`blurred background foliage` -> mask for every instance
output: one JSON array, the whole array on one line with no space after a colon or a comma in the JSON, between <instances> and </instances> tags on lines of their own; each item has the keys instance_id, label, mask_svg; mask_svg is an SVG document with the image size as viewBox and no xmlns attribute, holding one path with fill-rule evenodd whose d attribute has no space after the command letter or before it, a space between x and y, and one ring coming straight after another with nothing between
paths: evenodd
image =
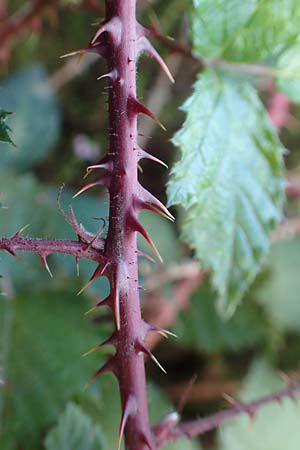
<instances>
[{"instance_id":1,"label":"blurred background foliage","mask_svg":"<svg viewBox=\"0 0 300 450\"><path fill-rule=\"evenodd\" d=\"M88 56L82 61L60 59L61 55L86 45L101 18L102 1L69 1L45 9L16 39L1 49L1 109L14 112L7 120L15 147L0 142L0 168L1 236L9 236L28 223L27 235L50 238L74 238L74 233L61 214L56 201L60 186L65 183L61 202L66 210L71 201L76 215L88 230L95 232L99 226L99 218L108 219L108 196L101 188L72 200L72 195L82 186L86 164L99 160L107 147L107 87L105 81L95 81L105 70L104 62ZM299 337L300 333L300 240L295 233L280 233L273 245L264 270L233 317L225 322L217 315L214 304L215 294L210 286L209 277L192 258L192 252L181 243L177 226L145 212L142 219L164 258L165 266L158 269L146 262L140 264L143 303L146 317L154 323L171 328L180 338L150 343L168 372L165 377L147 361L151 418L153 423L178 408L192 377L197 376L181 411L184 420L205 415L224 407L223 391L246 400L281 387L278 370L291 374L297 373L300 357ZM107 310L88 317L83 313L107 293L107 282L95 282L81 298L75 295L94 269L92 263L80 262L80 277L76 276L75 262L69 257L50 256L49 263L55 278L50 279L36 256L22 255L18 261L2 252L0 262L1 283L0 314L0 450L110 450L116 447L120 409L118 387L108 374L84 391L84 384L107 356L107 350L82 359L82 354L108 336L112 324ZM184 119L178 107L190 93L197 69L196 63L179 53L170 52L159 40L157 45L166 57L176 79L176 84L171 87L152 61L142 57L138 74L139 94L169 129L165 137L146 120L140 120L141 140L148 150L171 165L177 155L169 140ZM234 421L217 433L209 433L194 443L184 439L165 448L172 450L212 449L229 450L269 450L298 449L300 407L287 400L281 406L273 405L263 409L252 424L247 416ZM188 0L140 0L139 15L144 24L157 24L158 16L161 30L188 45ZM288 151L286 161L289 177L298 178L300 134L298 104L290 108L281 130L281 138ZM165 200L166 170L143 161L140 181L161 199ZM28 3L20 0L2 1L1 26ZM300 200L295 198L285 204L285 218L299 220ZM257 85L263 100L268 105L275 93L268 83L259 81ZM262 443L267 436L272 436L266 445Z\"/></svg>"}]
</instances>

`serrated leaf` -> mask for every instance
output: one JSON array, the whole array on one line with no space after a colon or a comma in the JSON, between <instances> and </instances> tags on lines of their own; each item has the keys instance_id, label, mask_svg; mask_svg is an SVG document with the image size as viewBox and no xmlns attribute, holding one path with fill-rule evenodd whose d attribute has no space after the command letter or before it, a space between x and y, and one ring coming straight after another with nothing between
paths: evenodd
<instances>
[{"instance_id":1,"label":"serrated leaf","mask_svg":"<svg viewBox=\"0 0 300 450\"><path fill-rule=\"evenodd\" d=\"M256 305L252 299L248 299L237 309L236 313L230 320L226 321L222 320L217 313L214 306L216 295L209 286L207 281L193 294L189 307L179 315L177 322L173 330L180 337L183 344L196 349L209 353L218 352L226 350L237 352L238 351L251 349L256 346L260 346L266 341L270 328L267 320L261 308Z\"/></svg>"},{"instance_id":2,"label":"serrated leaf","mask_svg":"<svg viewBox=\"0 0 300 450\"><path fill-rule=\"evenodd\" d=\"M300 420L300 401L298 396L296 401L289 398L284 399L281 403L276 402L263 407L256 413L254 420L252 420L245 414L240 416L236 419L231 421L219 431L220 450L298 450L299 446L300 434L299 422ZM272 368L263 362L257 362L252 367L245 381L241 396L242 401L250 401L272 392L275 392L283 388L283 384Z\"/></svg>"},{"instance_id":3,"label":"serrated leaf","mask_svg":"<svg viewBox=\"0 0 300 450\"><path fill-rule=\"evenodd\" d=\"M28 66L11 76L1 87L1 106L9 111L16 112L8 118L8 123L13 132L14 140L16 147L13 152L7 143L0 143L0 170L11 168L24 171L29 169L40 161L55 143L59 135L60 123L60 115L58 110L55 92L49 82L44 68L38 64Z\"/></svg>"},{"instance_id":4,"label":"serrated leaf","mask_svg":"<svg viewBox=\"0 0 300 450\"><path fill-rule=\"evenodd\" d=\"M7 117L12 113L1 109L0 110L0 142L3 142L8 143L14 146L14 144L10 136L11 129L6 123Z\"/></svg>"},{"instance_id":5,"label":"serrated leaf","mask_svg":"<svg viewBox=\"0 0 300 450\"><path fill-rule=\"evenodd\" d=\"M45 441L45 450L104 450L105 445L100 427L94 424L92 420L83 412L81 408L73 403L68 403L64 412L59 416L57 425L47 434Z\"/></svg>"},{"instance_id":6,"label":"serrated leaf","mask_svg":"<svg viewBox=\"0 0 300 450\"><path fill-rule=\"evenodd\" d=\"M82 354L98 343L101 338L84 317L84 312L89 308L84 299L60 293L53 293L48 295L42 294L13 299L7 298L0 298L0 362L4 383L1 387L0 394L0 450L14 450L20 447L25 450L32 450L38 443L46 428L54 422L66 403L77 395L82 392L84 384L101 364L101 356L97 355L83 359Z\"/></svg>"},{"instance_id":7,"label":"serrated leaf","mask_svg":"<svg viewBox=\"0 0 300 450\"><path fill-rule=\"evenodd\" d=\"M168 187L169 205L182 205L185 210L183 228L183 238L195 251L204 266L212 271L212 282L218 293L218 306L223 315L230 316L260 269L269 248L269 234L278 222L281 215L283 183L281 176L283 148L279 141L263 107L254 90L248 83L243 83L223 74L207 69L196 83L193 95L182 106L187 115L185 123L175 136L172 142L181 149L181 157L172 170L171 177Z\"/></svg>"},{"instance_id":8,"label":"serrated leaf","mask_svg":"<svg viewBox=\"0 0 300 450\"><path fill-rule=\"evenodd\" d=\"M209 0L193 0L194 7L191 14L192 28L192 38L195 51L206 58L221 58L228 61L243 62L257 62L271 56L276 56L296 39L299 34L300 9L298 0L286 0L283 4L282 0L217 0L213 2Z\"/></svg>"}]
</instances>

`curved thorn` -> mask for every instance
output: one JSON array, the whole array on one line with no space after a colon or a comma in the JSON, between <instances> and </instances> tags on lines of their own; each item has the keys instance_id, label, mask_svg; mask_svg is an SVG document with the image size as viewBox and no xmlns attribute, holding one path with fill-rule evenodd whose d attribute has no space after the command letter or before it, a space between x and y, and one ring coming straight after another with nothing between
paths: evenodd
<instances>
[{"instance_id":1,"label":"curved thorn","mask_svg":"<svg viewBox=\"0 0 300 450\"><path fill-rule=\"evenodd\" d=\"M165 73L166 75L172 83L175 83L175 80L170 71L167 65L160 55L152 45L149 40L145 37L140 38L140 51L144 51L148 53L160 66Z\"/></svg>"},{"instance_id":2,"label":"curved thorn","mask_svg":"<svg viewBox=\"0 0 300 450\"><path fill-rule=\"evenodd\" d=\"M168 165L161 160L152 155L145 151L141 149L139 149L139 155L140 155L139 159L148 159L158 163L168 169Z\"/></svg>"},{"instance_id":3,"label":"curved thorn","mask_svg":"<svg viewBox=\"0 0 300 450\"><path fill-rule=\"evenodd\" d=\"M96 371L94 375L90 378L86 384L85 384L83 389L85 390L89 387L92 382L96 380L99 376L107 372L111 372L115 373L115 366L114 357L113 357L107 361L101 368Z\"/></svg>"},{"instance_id":4,"label":"curved thorn","mask_svg":"<svg viewBox=\"0 0 300 450\"><path fill-rule=\"evenodd\" d=\"M171 214L164 204L148 191L144 188L141 186L139 186L139 192L140 200L145 203L149 203L156 207L157 209L161 210L168 219L172 221L175 221L175 217Z\"/></svg>"},{"instance_id":5,"label":"curved thorn","mask_svg":"<svg viewBox=\"0 0 300 450\"><path fill-rule=\"evenodd\" d=\"M148 356L165 374L167 373L166 371L156 358L151 352L142 342L138 340L135 345L137 351L141 352Z\"/></svg>"},{"instance_id":6,"label":"curved thorn","mask_svg":"<svg viewBox=\"0 0 300 450\"><path fill-rule=\"evenodd\" d=\"M47 271L50 277L53 278L53 275L50 269L47 261L47 256L49 255L41 253L39 255L45 268Z\"/></svg>"},{"instance_id":7,"label":"curved thorn","mask_svg":"<svg viewBox=\"0 0 300 450\"><path fill-rule=\"evenodd\" d=\"M104 184L103 179L93 182L88 184L79 190L72 198L74 199L80 195L84 192L98 185L105 185L105 182Z\"/></svg>"},{"instance_id":8,"label":"curved thorn","mask_svg":"<svg viewBox=\"0 0 300 450\"><path fill-rule=\"evenodd\" d=\"M165 131L167 130L164 126L148 108L137 100L131 96L128 99L128 111L130 115L133 114L144 114L151 118L155 123Z\"/></svg>"},{"instance_id":9,"label":"curved thorn","mask_svg":"<svg viewBox=\"0 0 300 450\"><path fill-rule=\"evenodd\" d=\"M94 306L87 311L86 310L85 315L87 315L93 312L97 309L103 306L106 306L111 307L111 297L109 296L99 302Z\"/></svg>"},{"instance_id":10,"label":"curved thorn","mask_svg":"<svg viewBox=\"0 0 300 450\"><path fill-rule=\"evenodd\" d=\"M100 37L102 33L106 32L110 34L116 45L120 45L119 44L121 40L122 28L122 24L118 16L113 16L110 20L103 23L102 23L97 31L91 41L91 44L94 44L99 37Z\"/></svg>"},{"instance_id":11,"label":"curved thorn","mask_svg":"<svg viewBox=\"0 0 300 450\"><path fill-rule=\"evenodd\" d=\"M15 233L15 235L10 239L14 240L12 239L17 239L30 225L31 224L26 224L28 225L23 226L20 230Z\"/></svg>"},{"instance_id":12,"label":"curved thorn","mask_svg":"<svg viewBox=\"0 0 300 450\"><path fill-rule=\"evenodd\" d=\"M97 78L98 81L102 79L107 78L111 79L112 81L116 81L118 77L118 73L117 69L114 69L102 75Z\"/></svg>"},{"instance_id":13,"label":"curved thorn","mask_svg":"<svg viewBox=\"0 0 300 450\"><path fill-rule=\"evenodd\" d=\"M130 218L131 224L136 232L139 232L144 238L148 243L151 248L158 258L161 263L163 263L163 260L161 256L154 243L144 228L141 224L135 217L131 216Z\"/></svg>"},{"instance_id":14,"label":"curved thorn","mask_svg":"<svg viewBox=\"0 0 300 450\"><path fill-rule=\"evenodd\" d=\"M76 50L65 54L60 56L61 60L62 59L74 56L79 56L77 55L81 56L84 55L87 51L87 49L85 48L77 50Z\"/></svg>"},{"instance_id":15,"label":"curved thorn","mask_svg":"<svg viewBox=\"0 0 300 450\"><path fill-rule=\"evenodd\" d=\"M103 270L104 270L101 264L99 264L91 277L88 281L77 294L77 296L81 295L93 282L96 279L102 276L103 274ZM105 269L105 266L104 267Z\"/></svg>"},{"instance_id":16,"label":"curved thorn","mask_svg":"<svg viewBox=\"0 0 300 450\"><path fill-rule=\"evenodd\" d=\"M87 352L82 355L85 357L104 347L104 346L111 345L115 345L116 341L116 337L114 333L113 335L100 344L94 347Z\"/></svg>"},{"instance_id":17,"label":"curved thorn","mask_svg":"<svg viewBox=\"0 0 300 450\"><path fill-rule=\"evenodd\" d=\"M136 399L134 395L129 395L129 396L125 403L123 410L119 429L118 436L118 450L120 450L121 446L121 443L125 428L128 418L132 415L136 414L137 410L137 404Z\"/></svg>"},{"instance_id":18,"label":"curved thorn","mask_svg":"<svg viewBox=\"0 0 300 450\"><path fill-rule=\"evenodd\" d=\"M155 260L149 255L148 254L141 251L138 251L136 252L138 257L142 257L150 261L150 262L155 263Z\"/></svg>"},{"instance_id":19,"label":"curved thorn","mask_svg":"<svg viewBox=\"0 0 300 450\"><path fill-rule=\"evenodd\" d=\"M2 244L1 249L6 251L11 255L16 258L18 258L17 254L14 252L15 251L11 249L10 246L6 245L3 245Z\"/></svg>"}]
</instances>

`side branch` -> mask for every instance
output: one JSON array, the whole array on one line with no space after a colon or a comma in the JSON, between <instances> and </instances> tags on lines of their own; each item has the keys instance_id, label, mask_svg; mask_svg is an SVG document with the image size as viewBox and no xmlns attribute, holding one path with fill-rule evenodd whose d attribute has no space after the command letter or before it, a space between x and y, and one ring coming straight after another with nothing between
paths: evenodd
<instances>
[{"instance_id":1,"label":"side branch","mask_svg":"<svg viewBox=\"0 0 300 450\"><path fill-rule=\"evenodd\" d=\"M286 389L273 394L267 395L246 405L228 397L228 399L233 406L232 408L204 418L189 422L177 425L176 422L164 421L154 426L153 431L156 437L157 447L158 449L170 442L184 436L190 439L215 429L219 427L228 421L242 414L247 414L250 419L254 419L256 414L260 408L276 401L280 403L283 399L288 398L295 399L295 395L300 392L300 387L299 383L292 382Z\"/></svg>"},{"instance_id":2,"label":"side branch","mask_svg":"<svg viewBox=\"0 0 300 450\"><path fill-rule=\"evenodd\" d=\"M69 240L52 240L34 239L18 237L13 237L11 238L4 238L0 239L0 249L4 250L16 257L16 251L34 252L40 255L47 256L51 254L58 253L68 254L73 256L78 259L83 258L95 261L100 263L104 262L103 250L94 248L92 245L84 242Z\"/></svg>"}]
</instances>

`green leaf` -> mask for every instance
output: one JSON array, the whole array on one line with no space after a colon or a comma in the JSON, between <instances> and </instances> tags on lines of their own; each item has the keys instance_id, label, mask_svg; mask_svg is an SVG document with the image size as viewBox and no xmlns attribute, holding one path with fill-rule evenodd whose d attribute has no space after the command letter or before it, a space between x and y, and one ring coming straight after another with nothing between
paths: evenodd
<instances>
[{"instance_id":1,"label":"green leaf","mask_svg":"<svg viewBox=\"0 0 300 450\"><path fill-rule=\"evenodd\" d=\"M17 169L22 171L27 170L42 160L42 159L55 143L59 135L60 121L60 115L57 106L55 93L48 80L47 76L43 67L36 64L25 68L14 74L1 88L1 106L7 110L16 112L8 118L9 125L13 130L16 147L13 152L7 143L0 143L0 169L5 170L9 168Z\"/></svg>"},{"instance_id":2,"label":"green leaf","mask_svg":"<svg viewBox=\"0 0 300 450\"><path fill-rule=\"evenodd\" d=\"M276 66L279 74L276 80L276 84L277 88L289 97L292 101L297 103L300 102L300 38L296 43L281 54L277 61Z\"/></svg>"},{"instance_id":3,"label":"green leaf","mask_svg":"<svg viewBox=\"0 0 300 450\"><path fill-rule=\"evenodd\" d=\"M83 391L83 387L86 382L103 361L99 354L83 359L82 354L101 341L102 336L88 322L83 313L90 307L83 299L61 293L46 294L12 299L0 297L0 357L2 372L1 376L5 383L1 388L0 395L0 450L14 450L19 447L25 450L31 450L37 445L45 428L52 424L67 402Z\"/></svg>"},{"instance_id":4,"label":"green leaf","mask_svg":"<svg viewBox=\"0 0 300 450\"><path fill-rule=\"evenodd\" d=\"M283 5L282 0L218 0L214 1L208 0L193 0L194 7L191 14L192 28L192 38L195 51L201 56L208 58L220 58L228 61L243 62L257 62L271 56L276 56L295 41L299 34L300 10L298 0L286 0Z\"/></svg>"},{"instance_id":5,"label":"green leaf","mask_svg":"<svg viewBox=\"0 0 300 450\"><path fill-rule=\"evenodd\" d=\"M263 407L256 413L254 421L244 414L233 420L221 429L219 433L220 450L298 450L299 446L300 434L299 422L300 420L300 401L298 397L296 401L287 397L280 404L277 402ZM250 401L272 392L275 392L283 388L282 382L271 367L263 362L257 362L252 367L249 374L246 379L241 395L242 401Z\"/></svg>"},{"instance_id":6,"label":"green leaf","mask_svg":"<svg viewBox=\"0 0 300 450\"><path fill-rule=\"evenodd\" d=\"M268 265L270 269L271 276L258 291L258 298L260 302L266 310L269 316L279 329L299 333L300 329L300 304L299 300L300 284L299 272L300 262L300 243L299 239L295 238L290 240L275 243L272 247L268 260Z\"/></svg>"},{"instance_id":7,"label":"green leaf","mask_svg":"<svg viewBox=\"0 0 300 450\"><path fill-rule=\"evenodd\" d=\"M180 338L183 344L196 349L210 353L228 350L232 351L249 350L256 346L261 346L267 340L269 329L268 322L261 308L256 305L252 299L246 299L244 303L238 308L235 315L229 321L223 321L217 313L214 306L215 296L207 282L202 285L193 296L189 308L180 314L173 330Z\"/></svg>"},{"instance_id":8,"label":"green leaf","mask_svg":"<svg viewBox=\"0 0 300 450\"><path fill-rule=\"evenodd\" d=\"M221 312L227 316L231 315L252 281L260 270L270 245L269 234L281 217L283 182L281 177L283 148L279 141L263 107L254 90L249 84L239 82L223 74L207 70L196 83L193 95L183 104L183 110L188 114L182 129L178 131L173 140L174 144L181 149L181 157L172 170L171 177L168 187L169 205L182 205L185 209L183 229L183 238L196 252L204 267L212 270L212 282L218 293L218 305Z\"/></svg>"},{"instance_id":9,"label":"green leaf","mask_svg":"<svg viewBox=\"0 0 300 450\"><path fill-rule=\"evenodd\" d=\"M94 424L92 420L74 403L68 403L64 412L59 416L57 425L47 434L45 441L45 450L100 450L105 448L101 431L99 426Z\"/></svg>"},{"instance_id":10,"label":"green leaf","mask_svg":"<svg viewBox=\"0 0 300 450\"><path fill-rule=\"evenodd\" d=\"M1 109L0 110L0 142L4 142L14 145L9 133L11 131L10 127L6 124L7 117L12 113Z\"/></svg>"}]
</instances>

